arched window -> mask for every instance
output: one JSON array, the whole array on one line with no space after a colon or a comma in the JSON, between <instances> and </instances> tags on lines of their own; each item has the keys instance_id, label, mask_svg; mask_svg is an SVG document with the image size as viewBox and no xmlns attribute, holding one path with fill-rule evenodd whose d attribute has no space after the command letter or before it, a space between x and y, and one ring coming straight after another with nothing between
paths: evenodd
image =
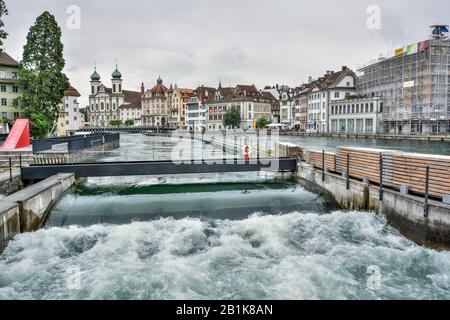
<instances>
[{"instance_id":1,"label":"arched window","mask_svg":"<svg viewBox=\"0 0 450 320\"><path fill-rule=\"evenodd\" d=\"M102 108L100 108L102 112L104 109L104 102L101 102L101 103L100 107Z\"/></svg>"}]
</instances>

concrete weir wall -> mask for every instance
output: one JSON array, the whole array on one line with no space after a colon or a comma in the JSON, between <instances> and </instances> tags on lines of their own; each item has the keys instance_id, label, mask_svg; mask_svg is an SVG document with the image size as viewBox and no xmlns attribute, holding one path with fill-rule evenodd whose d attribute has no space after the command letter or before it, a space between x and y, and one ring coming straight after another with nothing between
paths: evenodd
<instances>
[{"instance_id":1,"label":"concrete weir wall","mask_svg":"<svg viewBox=\"0 0 450 320\"><path fill-rule=\"evenodd\" d=\"M314 168L310 165L302 162L298 166L298 176L303 179L319 186L330 193L341 206L344 210L363 210L372 211L386 216L390 224L409 238L421 244L425 244L438 247L450 247L450 205L435 201L430 201L428 218L424 214L424 198L414 196L405 194L391 190L384 189L383 194L383 200L380 202L379 193L379 187L358 181L351 180L349 189L346 188L346 178L337 174L325 173L325 178L322 182L322 171Z\"/></svg>"},{"instance_id":2,"label":"concrete weir wall","mask_svg":"<svg viewBox=\"0 0 450 320\"><path fill-rule=\"evenodd\" d=\"M0 205L0 254L6 246L7 242L13 238L18 233L34 231L40 228L45 221L49 211L60 198L71 186L75 184L75 174L58 174L11 195L1 200Z\"/></svg>"}]
</instances>

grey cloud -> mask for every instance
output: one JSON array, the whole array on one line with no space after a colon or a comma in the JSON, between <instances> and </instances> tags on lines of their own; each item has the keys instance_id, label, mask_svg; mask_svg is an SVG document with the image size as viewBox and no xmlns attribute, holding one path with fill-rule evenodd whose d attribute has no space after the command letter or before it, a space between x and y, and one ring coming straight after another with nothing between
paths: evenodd
<instances>
[{"instance_id":1,"label":"grey cloud","mask_svg":"<svg viewBox=\"0 0 450 320\"><path fill-rule=\"evenodd\" d=\"M253 83L261 87L268 84L283 83L295 85L309 76L319 76L326 70L339 68L343 65L354 67L398 46L425 39L429 33L428 26L434 23L449 23L450 3L446 0L421 1L417 0L348 0L342 1L326 0L318 1L288 0L229 0L225 1L205 0L171 0L165 1L123 0L6 0L10 13L5 21L7 30L10 35L5 45L6 50L15 58L21 55L28 29L43 10L48 10L56 16L62 28L65 47L66 69L72 83L82 94L84 104L89 93L89 79L95 61L105 83L109 85L116 57L119 61L119 68L124 76L124 87L137 90L143 80L147 86L153 85L160 73L166 83L177 81L180 86L194 87L200 84L216 86L221 76L224 84ZM382 30L376 31L366 29L367 7L374 4L382 8ZM72 4L80 6L82 17L81 30L70 30L66 29L67 7Z\"/></svg>"}]
</instances>

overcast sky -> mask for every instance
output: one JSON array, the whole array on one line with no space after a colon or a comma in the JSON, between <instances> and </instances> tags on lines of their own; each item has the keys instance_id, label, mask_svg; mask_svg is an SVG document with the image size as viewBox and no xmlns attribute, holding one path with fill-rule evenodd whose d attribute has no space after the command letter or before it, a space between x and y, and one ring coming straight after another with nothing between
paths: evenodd
<instances>
[{"instance_id":1,"label":"overcast sky","mask_svg":"<svg viewBox=\"0 0 450 320\"><path fill-rule=\"evenodd\" d=\"M6 30L10 35L5 44L5 49L11 56L20 60L27 33L37 16L46 10L55 15L62 29L67 74L71 82L82 94L81 105L86 105L89 92L89 78L93 71L95 61L103 82L109 86L116 59L123 76L125 89L139 90L141 81L145 83L146 87L153 86L160 74L166 85L177 82L180 87L195 87L200 84L216 87L221 77L223 85L254 84L261 88L267 85L281 84L298 85L309 76L318 77L328 70L340 69L343 64L353 68L397 47L426 39L430 33L428 26L435 24L450 24L450 0L346 0L336 1L328 0L314 1L292 0L127 0L5 0L10 14L5 18ZM378 6L381 11L381 29L369 29L366 22L370 17L366 10L372 5ZM67 23L70 16L67 12L69 5L77 5L81 9L80 29L68 28Z\"/></svg>"}]
</instances>

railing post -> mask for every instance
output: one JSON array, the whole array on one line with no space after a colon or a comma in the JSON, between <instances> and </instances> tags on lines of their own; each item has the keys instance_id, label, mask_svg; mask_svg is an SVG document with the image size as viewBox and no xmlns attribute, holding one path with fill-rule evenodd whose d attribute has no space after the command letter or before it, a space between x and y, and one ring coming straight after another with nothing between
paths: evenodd
<instances>
[{"instance_id":1,"label":"railing post","mask_svg":"<svg viewBox=\"0 0 450 320\"><path fill-rule=\"evenodd\" d=\"M10 178L10 182L12 182L12 160L10 156L9 159L9 164Z\"/></svg>"},{"instance_id":2,"label":"railing post","mask_svg":"<svg viewBox=\"0 0 450 320\"><path fill-rule=\"evenodd\" d=\"M350 188L350 176L349 178L350 170L350 155L351 154L347 153L347 164L346 181L346 189L349 190Z\"/></svg>"},{"instance_id":3,"label":"railing post","mask_svg":"<svg viewBox=\"0 0 450 320\"><path fill-rule=\"evenodd\" d=\"M322 180L324 183L325 179L325 152L323 149L322 154Z\"/></svg>"},{"instance_id":4,"label":"railing post","mask_svg":"<svg viewBox=\"0 0 450 320\"><path fill-rule=\"evenodd\" d=\"M427 218L428 218L429 214L429 180L430 170L430 166L427 166L426 168L425 181L425 192L424 211L424 217Z\"/></svg>"},{"instance_id":5,"label":"railing post","mask_svg":"<svg viewBox=\"0 0 450 320\"><path fill-rule=\"evenodd\" d=\"M255 129L257 130L257 158L258 162L260 158L260 144L259 140L260 136L259 132L259 128Z\"/></svg>"},{"instance_id":6,"label":"railing post","mask_svg":"<svg viewBox=\"0 0 450 320\"><path fill-rule=\"evenodd\" d=\"M383 201L383 191L384 193L383 186L383 159L382 154L380 154L379 165L379 179L380 183L379 190L379 200L382 201Z\"/></svg>"}]
</instances>

